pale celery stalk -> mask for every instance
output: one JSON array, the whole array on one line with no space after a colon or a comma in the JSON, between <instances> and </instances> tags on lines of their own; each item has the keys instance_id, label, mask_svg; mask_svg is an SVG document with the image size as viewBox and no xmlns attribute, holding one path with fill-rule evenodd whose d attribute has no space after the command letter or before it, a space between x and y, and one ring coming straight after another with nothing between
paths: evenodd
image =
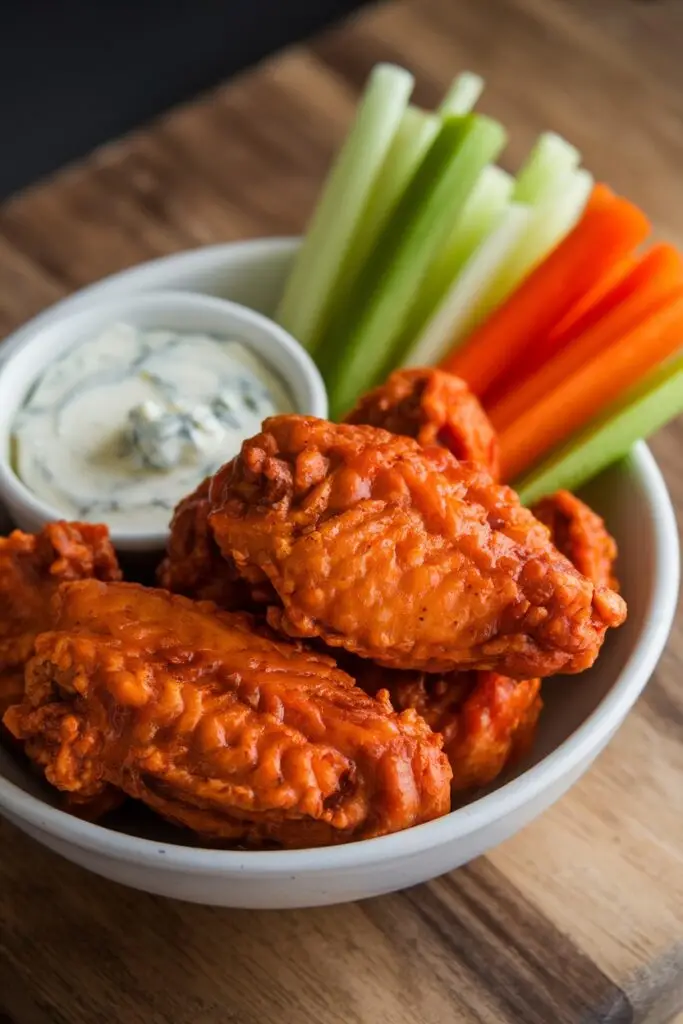
<instances>
[{"instance_id":1,"label":"pale celery stalk","mask_svg":"<svg viewBox=\"0 0 683 1024\"><path fill-rule=\"evenodd\" d=\"M578 168L580 161L580 152L556 133L548 132L539 136L530 154L517 176L513 198L516 202L534 204L556 195L556 181L566 179L568 173Z\"/></svg>"},{"instance_id":2,"label":"pale celery stalk","mask_svg":"<svg viewBox=\"0 0 683 1024\"><path fill-rule=\"evenodd\" d=\"M396 204L416 169L436 137L440 127L440 121L438 117L411 105L405 111L371 194L361 225L364 234L369 234L374 240L387 216Z\"/></svg>"},{"instance_id":3,"label":"pale celery stalk","mask_svg":"<svg viewBox=\"0 0 683 1024\"><path fill-rule=\"evenodd\" d=\"M470 321L462 326L467 334L508 298L528 275L570 231L580 219L593 186L592 176L585 170L570 172L567 179L557 183L557 191L532 208L532 215L526 231L481 296L477 307L473 309Z\"/></svg>"},{"instance_id":4,"label":"pale celery stalk","mask_svg":"<svg viewBox=\"0 0 683 1024\"><path fill-rule=\"evenodd\" d=\"M402 117L392 143L389 148L357 228L353 243L349 248L338 275L328 308L336 307L338 301L344 302L344 296L352 281L361 272L382 228L401 197L408 183L436 137L441 126L441 118L409 105Z\"/></svg>"},{"instance_id":5,"label":"pale celery stalk","mask_svg":"<svg viewBox=\"0 0 683 1024\"><path fill-rule=\"evenodd\" d=\"M478 304L491 279L498 271L527 229L531 215L530 209L524 205L511 203L499 217L499 223L472 255L435 312L402 360L403 366L419 366L437 364L464 336L466 327L472 319L472 311Z\"/></svg>"},{"instance_id":6,"label":"pale celery stalk","mask_svg":"<svg viewBox=\"0 0 683 1024\"><path fill-rule=\"evenodd\" d=\"M325 310L330 299L338 271L351 245L373 187L406 109L414 81L410 73L394 65L380 64L374 68L358 109L355 120L328 176L286 286L275 318L304 345L312 346L323 326Z\"/></svg>"},{"instance_id":7,"label":"pale celery stalk","mask_svg":"<svg viewBox=\"0 0 683 1024\"><path fill-rule=\"evenodd\" d=\"M500 220L511 196L514 180L510 175L495 165L489 165L483 171L459 216L450 231L448 238L428 269L408 316L402 336L405 348L412 344L435 313L467 262Z\"/></svg>"},{"instance_id":8,"label":"pale celery stalk","mask_svg":"<svg viewBox=\"0 0 683 1024\"><path fill-rule=\"evenodd\" d=\"M543 497L561 489L575 490L584 485L604 469L626 455L634 443L655 433L668 422L683 412L683 354L666 363L643 380L638 386L550 455L515 484L523 504L532 504Z\"/></svg>"},{"instance_id":9,"label":"pale celery stalk","mask_svg":"<svg viewBox=\"0 0 683 1024\"><path fill-rule=\"evenodd\" d=\"M514 178L496 165L488 165L483 171L454 226L445 244L428 272L436 278L442 277L447 286L491 230L512 197Z\"/></svg>"},{"instance_id":10,"label":"pale celery stalk","mask_svg":"<svg viewBox=\"0 0 683 1024\"><path fill-rule=\"evenodd\" d=\"M473 72L465 71L454 80L439 107L438 112L442 117L455 115L460 116L471 112L482 93L485 85L483 78Z\"/></svg>"},{"instance_id":11,"label":"pale celery stalk","mask_svg":"<svg viewBox=\"0 0 683 1024\"><path fill-rule=\"evenodd\" d=\"M437 137L380 236L365 270L347 296L345 317L338 317L317 359L327 381L332 417L345 413L360 393L376 382L395 361L394 354L407 311L430 263L447 236L451 225L461 210L484 167L497 156L505 141L503 126L487 118L470 115L463 118L446 118Z\"/></svg>"},{"instance_id":12,"label":"pale celery stalk","mask_svg":"<svg viewBox=\"0 0 683 1024\"><path fill-rule=\"evenodd\" d=\"M410 104L403 116L371 193L366 209L359 224L357 235L341 270L331 305L344 301L344 295L352 280L361 272L381 230L440 129L443 118L449 116L463 116L469 113L485 86L482 78L470 72L464 72L454 81L437 114L428 113ZM501 176L505 173L496 168Z\"/></svg>"}]
</instances>

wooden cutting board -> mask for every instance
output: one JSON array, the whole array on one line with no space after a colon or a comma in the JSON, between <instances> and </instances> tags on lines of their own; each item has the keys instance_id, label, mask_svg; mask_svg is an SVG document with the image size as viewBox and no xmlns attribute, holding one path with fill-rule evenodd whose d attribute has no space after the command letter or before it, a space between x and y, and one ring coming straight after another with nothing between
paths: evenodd
<instances>
[{"instance_id":1,"label":"wooden cutting board","mask_svg":"<svg viewBox=\"0 0 683 1024\"><path fill-rule=\"evenodd\" d=\"M683 623L679 615L669 647L645 695L591 772L543 818L483 859L430 884L354 906L283 913L214 910L163 900L117 887L60 860L5 824L0 825L0 1024L225 1024L375 1024L549 1024L672 1020L683 1008ZM0 331L5 333L68 291L128 265L186 247L257 235L299 232L369 67L378 59L395 59L413 68L419 78L418 101L433 105L455 71L468 66L486 75L489 86L482 106L512 130L506 160L516 166L538 130L554 127L581 147L588 167L645 206L660 233L683 244L683 5L674 0L637 4L622 0L417 0L381 7L189 105L0 207ZM679 509L683 509L683 430L679 423L661 434L654 446ZM11 139L7 139L3 159L11 159Z\"/></svg>"}]
</instances>

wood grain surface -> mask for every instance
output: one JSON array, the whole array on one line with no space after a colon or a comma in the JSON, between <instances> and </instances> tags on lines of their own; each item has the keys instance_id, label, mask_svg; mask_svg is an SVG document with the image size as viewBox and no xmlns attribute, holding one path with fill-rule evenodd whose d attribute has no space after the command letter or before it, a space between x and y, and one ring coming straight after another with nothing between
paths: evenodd
<instances>
[{"instance_id":1,"label":"wood grain surface","mask_svg":"<svg viewBox=\"0 0 683 1024\"><path fill-rule=\"evenodd\" d=\"M342 1024L475 1024L571 1024L683 1020L683 897L683 618L679 616L667 651L644 697L590 773L543 818L478 862L423 887L352 906L284 913L218 911L146 896L100 880L50 854L5 823L0 826L0 1024L225 1024ZM60 296L120 268L172 251L224 240L300 231L369 68L379 59L395 59L417 72L417 101L433 105L456 71L468 67L485 75L489 84L481 107L507 124L512 137L504 161L514 168L540 130L553 127L579 145L590 169L644 206L661 234L683 244L683 4L678 0L411 0L370 10L349 24L266 64L5 203L0 209L0 331L5 333ZM662 433L653 444L679 509L683 511L683 427L679 422Z\"/></svg>"}]
</instances>

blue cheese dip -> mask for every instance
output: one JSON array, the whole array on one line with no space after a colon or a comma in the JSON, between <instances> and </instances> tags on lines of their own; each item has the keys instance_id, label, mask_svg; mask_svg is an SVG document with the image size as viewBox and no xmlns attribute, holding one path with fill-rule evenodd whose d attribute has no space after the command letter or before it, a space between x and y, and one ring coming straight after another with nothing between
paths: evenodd
<instances>
[{"instance_id":1,"label":"blue cheese dip","mask_svg":"<svg viewBox=\"0 0 683 1024\"><path fill-rule=\"evenodd\" d=\"M59 509L65 517L92 522L103 522L119 532L164 531L177 502L239 451L242 440L258 432L265 416L293 411L292 399L276 374L239 340L196 333L178 333L167 330L142 330L121 323L67 350L39 376L16 416L12 428L14 471L37 498Z\"/></svg>"}]
</instances>

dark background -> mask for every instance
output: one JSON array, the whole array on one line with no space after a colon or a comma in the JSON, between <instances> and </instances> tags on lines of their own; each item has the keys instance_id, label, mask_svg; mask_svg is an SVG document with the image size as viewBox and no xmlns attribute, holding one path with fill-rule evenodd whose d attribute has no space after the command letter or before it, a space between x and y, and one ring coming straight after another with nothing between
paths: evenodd
<instances>
[{"instance_id":1,"label":"dark background","mask_svg":"<svg viewBox=\"0 0 683 1024\"><path fill-rule=\"evenodd\" d=\"M6 143L0 164L0 199L54 169L237 72L278 49L344 17L367 0L106 0L0 0L0 123Z\"/></svg>"}]
</instances>

